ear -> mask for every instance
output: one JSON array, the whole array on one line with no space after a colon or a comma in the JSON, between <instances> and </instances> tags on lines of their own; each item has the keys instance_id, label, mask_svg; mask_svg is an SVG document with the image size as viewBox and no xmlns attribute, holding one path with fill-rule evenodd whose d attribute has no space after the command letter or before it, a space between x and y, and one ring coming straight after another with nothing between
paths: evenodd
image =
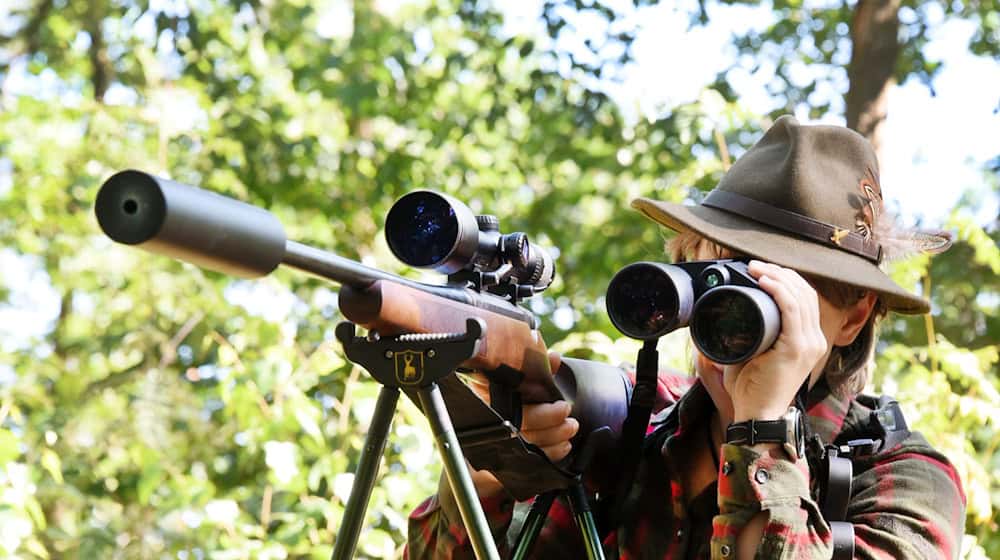
<instances>
[{"instance_id":1,"label":"ear","mask_svg":"<svg viewBox=\"0 0 1000 560\"><path fill-rule=\"evenodd\" d=\"M843 311L841 328L833 340L833 344L837 346L845 346L849 345L853 342L867 322L875 306L878 296L873 291L868 291L857 303Z\"/></svg>"}]
</instances>

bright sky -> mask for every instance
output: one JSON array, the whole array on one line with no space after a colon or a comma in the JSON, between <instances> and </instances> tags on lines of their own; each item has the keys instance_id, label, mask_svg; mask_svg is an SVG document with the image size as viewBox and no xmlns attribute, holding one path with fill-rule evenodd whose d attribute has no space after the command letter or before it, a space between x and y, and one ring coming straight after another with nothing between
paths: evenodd
<instances>
[{"instance_id":1,"label":"bright sky","mask_svg":"<svg viewBox=\"0 0 1000 560\"><path fill-rule=\"evenodd\" d=\"M891 207L901 208L903 217L922 220L929 226L942 224L963 192L972 188L983 196L975 219L983 225L998 220L998 192L985 181L984 163L1000 155L1000 62L970 54L967 45L976 27L969 21L950 21L934 27L925 50L928 59L943 61L943 68L934 81L935 96L915 79L891 89L881 166L882 185ZM697 8L696 0L680 0L635 10L631 2L611 1L626 17L611 25L639 29L633 48L635 64L618 72L622 84L607 87L626 113L635 117L655 115L657 108L696 100L718 73L728 67L737 55L730 42L732 34L766 27L773 17L768 6L709 6L710 26L689 29L688 14ZM774 68L763 63L756 73L738 69L728 75L747 109L762 115L778 106L764 88L774 74ZM539 19L541 2L502 2L507 13L510 33L545 35ZM583 37L600 37L607 26L597 15L573 19L579 37L571 35L557 45L562 49L580 53ZM805 85L816 71L802 65L789 69ZM840 91L818 91L820 98L833 100L843 110ZM932 21L944 21L943 12L929 10ZM824 121L844 125L843 117L831 117ZM762 61L746 59L742 65L751 67ZM806 114L798 114L799 120L808 120Z\"/></svg>"}]
</instances>

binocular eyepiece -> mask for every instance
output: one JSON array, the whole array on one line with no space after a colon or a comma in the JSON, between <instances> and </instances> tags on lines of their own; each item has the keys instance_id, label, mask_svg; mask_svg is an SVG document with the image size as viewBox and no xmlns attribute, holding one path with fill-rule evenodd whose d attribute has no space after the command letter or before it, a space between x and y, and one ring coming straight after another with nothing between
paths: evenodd
<instances>
[{"instance_id":1,"label":"binocular eyepiece","mask_svg":"<svg viewBox=\"0 0 1000 560\"><path fill-rule=\"evenodd\" d=\"M400 261L415 267L433 269L446 275L465 270L490 273L499 271L515 279L517 284L531 287L533 292L542 291L550 285L554 277L554 261L546 250L529 242L526 234L520 232L500 234L498 218L491 215L475 215L470 208L460 201L445 194L422 190L406 194L394 204L387 215L385 231L389 248Z\"/></svg>"},{"instance_id":2,"label":"binocular eyepiece","mask_svg":"<svg viewBox=\"0 0 1000 560\"><path fill-rule=\"evenodd\" d=\"M701 353L714 362L722 364L742 363L769 349L780 331L780 313L774 300L759 287L757 281L748 273L746 262L737 260L715 260L680 263L671 265L651 262L634 263L620 270L610 282L606 300L609 317L617 329L627 336L641 340L656 339L679 328L690 326L693 341Z\"/></svg>"}]
</instances>

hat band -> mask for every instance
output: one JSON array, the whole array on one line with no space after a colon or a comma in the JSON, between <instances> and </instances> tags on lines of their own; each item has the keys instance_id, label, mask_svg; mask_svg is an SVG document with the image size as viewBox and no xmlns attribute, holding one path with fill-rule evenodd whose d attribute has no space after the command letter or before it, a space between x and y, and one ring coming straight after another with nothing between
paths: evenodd
<instances>
[{"instance_id":1,"label":"hat band","mask_svg":"<svg viewBox=\"0 0 1000 560\"><path fill-rule=\"evenodd\" d=\"M700 204L736 214L757 222L777 228L862 257L876 264L880 264L882 257L882 246L858 233L819 221L804 215L782 209L729 191L722 191L715 189Z\"/></svg>"}]
</instances>

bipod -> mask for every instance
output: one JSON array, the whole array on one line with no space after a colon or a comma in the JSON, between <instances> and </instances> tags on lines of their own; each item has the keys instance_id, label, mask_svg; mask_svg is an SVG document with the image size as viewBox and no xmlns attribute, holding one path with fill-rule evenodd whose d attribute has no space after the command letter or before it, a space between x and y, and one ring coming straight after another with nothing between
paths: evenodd
<instances>
[{"instance_id":1,"label":"bipod","mask_svg":"<svg viewBox=\"0 0 1000 560\"><path fill-rule=\"evenodd\" d=\"M516 540L511 558L515 560L523 560L530 553L547 517L554 500L561 495L568 502L575 521L580 530L588 560L605 560L597 525L586 492L582 474L577 474L567 488L549 491L537 496L531 506ZM575 455L570 469L577 473L583 473L599 449L610 447L613 437L611 430L605 426L592 431L586 440L581 451Z\"/></svg>"},{"instance_id":2,"label":"bipod","mask_svg":"<svg viewBox=\"0 0 1000 560\"><path fill-rule=\"evenodd\" d=\"M355 324L343 321L336 327L336 334L351 361L363 367L382 385L345 511L332 554L332 560L351 560L356 546L401 389L412 390L417 394L420 406L429 422L440 454L444 462L445 473L454 495L477 559L499 560L499 555L464 459L455 430L437 382L453 373L458 366L475 354L485 327L480 319L467 319L465 333L441 334L406 334L392 337L362 338L355 336Z\"/></svg>"}]
</instances>

